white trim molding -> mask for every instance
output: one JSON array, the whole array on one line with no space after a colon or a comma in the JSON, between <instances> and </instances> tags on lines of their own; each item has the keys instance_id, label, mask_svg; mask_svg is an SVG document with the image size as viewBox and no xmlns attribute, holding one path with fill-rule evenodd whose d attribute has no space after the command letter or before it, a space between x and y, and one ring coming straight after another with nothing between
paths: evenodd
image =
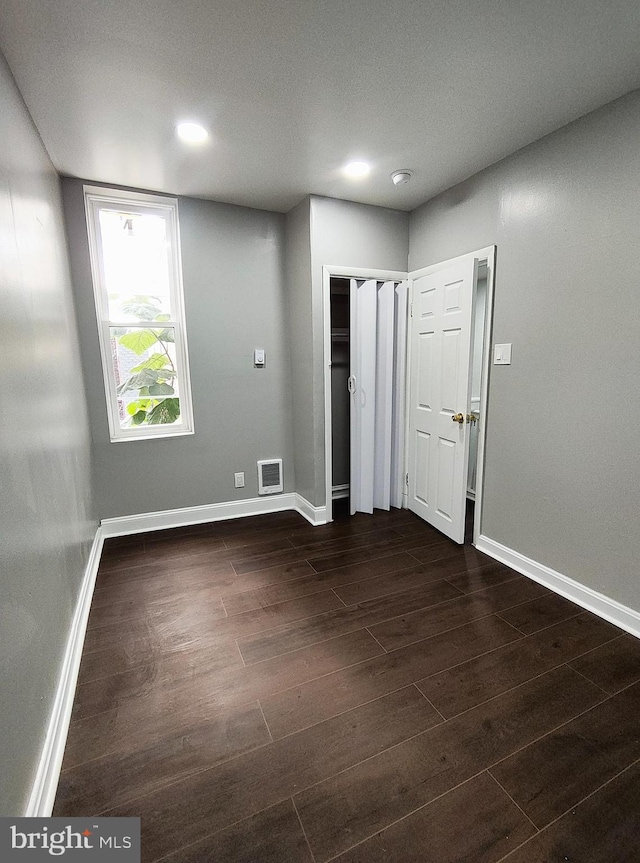
<instances>
[{"instance_id":1,"label":"white trim molding","mask_svg":"<svg viewBox=\"0 0 640 863\"><path fill-rule=\"evenodd\" d=\"M50 817L53 808L68 732L88 619L104 538L102 530L98 526L85 569L61 667L56 694L31 794L24 815L28 817Z\"/></svg>"},{"instance_id":2,"label":"white trim molding","mask_svg":"<svg viewBox=\"0 0 640 863\"><path fill-rule=\"evenodd\" d=\"M326 507L314 507L303 497L295 493L286 493L255 498L221 502L213 504L103 519L101 525L104 538L113 537L244 517L290 510L297 511L313 525L326 524Z\"/></svg>"},{"instance_id":3,"label":"white trim molding","mask_svg":"<svg viewBox=\"0 0 640 863\"><path fill-rule=\"evenodd\" d=\"M475 545L477 549L541 584L635 636L640 638L640 613L599 592L592 589L481 534Z\"/></svg>"},{"instance_id":4,"label":"white trim molding","mask_svg":"<svg viewBox=\"0 0 640 863\"><path fill-rule=\"evenodd\" d=\"M327 506L318 507L314 506L305 498L296 493L296 511L309 521L314 526L322 525L327 523Z\"/></svg>"}]
</instances>

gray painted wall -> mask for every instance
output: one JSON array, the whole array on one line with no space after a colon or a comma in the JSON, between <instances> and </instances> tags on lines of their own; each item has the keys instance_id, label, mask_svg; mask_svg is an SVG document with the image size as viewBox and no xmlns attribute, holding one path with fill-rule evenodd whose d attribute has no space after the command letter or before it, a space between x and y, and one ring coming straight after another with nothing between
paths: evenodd
<instances>
[{"instance_id":1,"label":"gray painted wall","mask_svg":"<svg viewBox=\"0 0 640 863\"><path fill-rule=\"evenodd\" d=\"M323 280L322 267L328 265L402 271L407 271L409 240L409 213L345 201L313 196L311 200L311 273L313 336L313 439L306 444L314 454L314 496L307 498L317 506L325 505L324 412L324 377Z\"/></svg>"},{"instance_id":2,"label":"gray painted wall","mask_svg":"<svg viewBox=\"0 0 640 863\"><path fill-rule=\"evenodd\" d=\"M512 366L492 366L488 415L483 533L515 550L640 611L638 567L640 556L640 460L637 440L640 427L640 330L638 228L640 221L640 92L636 92L566 127L439 196L411 215L411 270L496 243L497 256L493 342L513 342Z\"/></svg>"},{"instance_id":3,"label":"gray painted wall","mask_svg":"<svg viewBox=\"0 0 640 863\"><path fill-rule=\"evenodd\" d=\"M315 480L313 442L313 362L311 283L310 200L306 198L286 215L286 265L287 319L290 336L291 362L292 410L296 491L309 501L313 501Z\"/></svg>"},{"instance_id":4,"label":"gray painted wall","mask_svg":"<svg viewBox=\"0 0 640 863\"><path fill-rule=\"evenodd\" d=\"M110 442L93 299L84 209L82 181L64 178L63 192L94 446L97 515L106 518L257 497L257 459L282 457L286 492L295 488L292 433L289 336L286 324L284 282L284 215L190 198L179 198L179 212L188 342L192 383L195 435L146 441ZM266 349L266 368L253 367L253 348ZM235 471L245 471L245 489L234 489Z\"/></svg>"},{"instance_id":5,"label":"gray painted wall","mask_svg":"<svg viewBox=\"0 0 640 863\"><path fill-rule=\"evenodd\" d=\"M72 617L97 523L91 515L90 444L60 199L59 181L6 65L0 55L0 315L3 330L0 342L0 390L4 402L0 430L0 525L0 765L0 815L22 815L31 790L53 704Z\"/></svg>"}]
</instances>

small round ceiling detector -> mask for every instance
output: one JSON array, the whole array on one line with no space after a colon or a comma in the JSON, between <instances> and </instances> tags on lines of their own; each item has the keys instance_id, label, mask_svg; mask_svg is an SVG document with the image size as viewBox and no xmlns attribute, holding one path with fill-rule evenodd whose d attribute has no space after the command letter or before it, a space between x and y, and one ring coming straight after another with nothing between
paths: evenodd
<instances>
[{"instance_id":1,"label":"small round ceiling detector","mask_svg":"<svg viewBox=\"0 0 640 863\"><path fill-rule=\"evenodd\" d=\"M392 182L397 186L407 184L411 179L413 175L412 171L408 169L401 169L394 171L391 175Z\"/></svg>"}]
</instances>

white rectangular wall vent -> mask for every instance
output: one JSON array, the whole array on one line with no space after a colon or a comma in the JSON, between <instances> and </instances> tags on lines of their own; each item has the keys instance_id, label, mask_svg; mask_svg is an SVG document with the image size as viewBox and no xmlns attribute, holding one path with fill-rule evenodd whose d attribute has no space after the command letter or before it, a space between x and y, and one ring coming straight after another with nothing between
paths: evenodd
<instances>
[{"instance_id":1,"label":"white rectangular wall vent","mask_svg":"<svg viewBox=\"0 0 640 863\"><path fill-rule=\"evenodd\" d=\"M258 493L261 495L279 493L283 491L282 459L270 459L257 461L258 471Z\"/></svg>"}]
</instances>

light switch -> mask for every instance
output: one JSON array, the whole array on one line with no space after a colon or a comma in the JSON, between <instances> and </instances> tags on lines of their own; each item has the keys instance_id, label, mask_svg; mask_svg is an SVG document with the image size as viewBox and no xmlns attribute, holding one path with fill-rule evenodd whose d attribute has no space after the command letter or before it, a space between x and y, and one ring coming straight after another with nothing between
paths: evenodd
<instances>
[{"instance_id":1,"label":"light switch","mask_svg":"<svg viewBox=\"0 0 640 863\"><path fill-rule=\"evenodd\" d=\"M265 349L254 349L254 365L257 367L263 367L265 364Z\"/></svg>"},{"instance_id":2,"label":"light switch","mask_svg":"<svg viewBox=\"0 0 640 863\"><path fill-rule=\"evenodd\" d=\"M501 364L506 365L511 364L511 350L512 346L510 342L506 344L494 344L494 364Z\"/></svg>"}]
</instances>

